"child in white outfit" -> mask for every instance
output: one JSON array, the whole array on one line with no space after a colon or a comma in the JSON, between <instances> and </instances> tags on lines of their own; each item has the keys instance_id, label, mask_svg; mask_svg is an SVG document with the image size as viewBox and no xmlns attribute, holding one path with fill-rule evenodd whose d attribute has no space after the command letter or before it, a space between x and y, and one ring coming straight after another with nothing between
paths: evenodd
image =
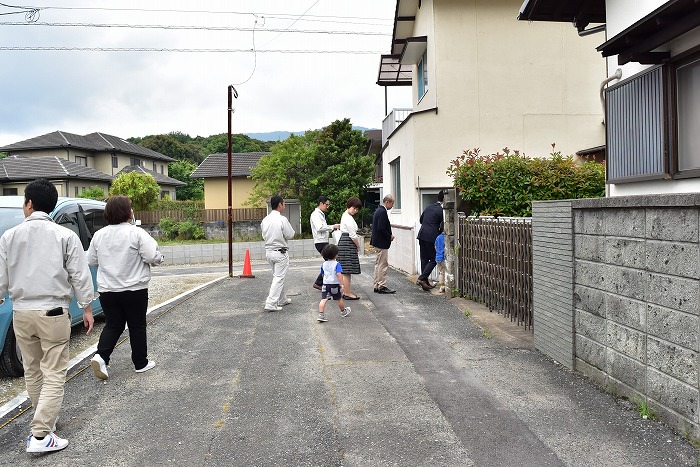
<instances>
[{"instance_id":1,"label":"child in white outfit","mask_svg":"<svg viewBox=\"0 0 700 467\"><path fill-rule=\"evenodd\" d=\"M325 305L330 298L337 301L341 315L341 317L347 317L351 311L350 307L345 307L343 296L342 277L342 266L336 259L338 252L338 247L332 243L323 248L321 253L325 261L323 263L321 267L321 273L323 276L323 284L321 290L321 300L319 304L319 315L317 319L320 323L328 321L325 312Z\"/></svg>"}]
</instances>

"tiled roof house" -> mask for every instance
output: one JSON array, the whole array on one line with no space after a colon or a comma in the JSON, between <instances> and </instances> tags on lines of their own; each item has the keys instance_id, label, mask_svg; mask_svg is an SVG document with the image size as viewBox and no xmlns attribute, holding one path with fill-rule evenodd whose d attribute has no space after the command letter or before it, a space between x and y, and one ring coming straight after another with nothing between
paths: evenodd
<instances>
[{"instance_id":1,"label":"tiled roof house","mask_svg":"<svg viewBox=\"0 0 700 467\"><path fill-rule=\"evenodd\" d=\"M161 188L161 196L176 199L175 188L185 184L168 176L168 163L175 160L153 150L136 145L118 137L97 132L83 136L63 131L57 131L1 147L0 152L7 152L9 157L0 160L0 183L3 195L22 194L25 185L36 178L46 178L54 182L62 196L76 196L86 189L92 187L100 188L107 192L112 179L120 173L136 170L153 175Z\"/></svg>"},{"instance_id":2,"label":"tiled roof house","mask_svg":"<svg viewBox=\"0 0 700 467\"><path fill-rule=\"evenodd\" d=\"M204 178L205 209L228 209L228 187L227 183L228 173L228 161L226 153L210 154L191 174L191 178ZM232 153L232 163L231 167L232 177L232 208L236 209L248 207L243 204L247 199L255 183L249 178L252 169L262 157L270 153L262 152L251 152L249 153ZM265 207L265 203L255 207Z\"/></svg>"}]
</instances>

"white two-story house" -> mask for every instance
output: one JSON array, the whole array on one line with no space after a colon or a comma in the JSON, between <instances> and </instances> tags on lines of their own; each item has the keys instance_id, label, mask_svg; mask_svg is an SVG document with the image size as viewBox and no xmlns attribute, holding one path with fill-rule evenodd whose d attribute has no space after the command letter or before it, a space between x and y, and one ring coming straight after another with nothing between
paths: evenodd
<instances>
[{"instance_id":1,"label":"white two-story house","mask_svg":"<svg viewBox=\"0 0 700 467\"><path fill-rule=\"evenodd\" d=\"M608 195L613 196L672 193L695 193L700 191L700 4L694 0L572 0L565 2L553 0L525 0L520 9L519 20L570 23L584 11L599 17L603 34L594 35L596 49L603 57L610 83L605 91Z\"/></svg>"},{"instance_id":2,"label":"white two-story house","mask_svg":"<svg viewBox=\"0 0 700 467\"><path fill-rule=\"evenodd\" d=\"M382 193L393 193L397 200L390 217L396 237L389 254L390 265L413 274L417 270L416 237L419 216L425 206L435 201L438 190L452 187L452 179L445 173L450 163L466 149L480 148L482 154L494 153L508 147L534 157L544 157L551 154L553 142L557 150L567 155L603 146L604 141L603 110L598 94L606 69L595 50L597 39L593 37L579 37L575 29L566 24L530 24L517 20L517 12L522 0L397 0L390 53L381 56L377 85L383 86L411 86L412 99L405 108L392 110L383 122L383 176Z\"/></svg>"}]
</instances>

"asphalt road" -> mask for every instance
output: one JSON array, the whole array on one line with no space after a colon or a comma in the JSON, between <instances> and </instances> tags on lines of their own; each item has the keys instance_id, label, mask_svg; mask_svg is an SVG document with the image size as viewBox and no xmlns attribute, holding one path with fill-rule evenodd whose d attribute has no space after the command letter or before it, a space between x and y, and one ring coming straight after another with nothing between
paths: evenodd
<instances>
[{"instance_id":1,"label":"asphalt road","mask_svg":"<svg viewBox=\"0 0 700 467\"><path fill-rule=\"evenodd\" d=\"M199 267L165 266L153 268L153 278L149 287L149 307L154 307L180 294L188 291L215 278L224 275L228 272L228 265L224 266L220 264L206 264ZM105 323L104 315L96 315L92 334L87 335L82 325L74 326L71 333L70 351L71 359L90 348L96 346L98 340ZM2 407L7 403L25 391L24 378L0 376L0 414L3 413Z\"/></svg>"},{"instance_id":2,"label":"asphalt road","mask_svg":"<svg viewBox=\"0 0 700 467\"><path fill-rule=\"evenodd\" d=\"M84 361L70 372L58 433L72 442L66 450L48 455L27 455L23 448L31 411L17 414L0 429L0 465L312 465L316 466L417 465L501 465L526 466L565 465L662 466L696 465L698 453L685 440L660 423L641 419L631 404L616 399L534 351L501 345L472 323L452 300L427 294L393 270L388 284L399 291L396 295L372 294L369 263L362 264L365 273L352 279L362 299L349 303L354 311L345 319L329 304L329 323L316 322L318 294L311 286L318 265L302 261L291 268L287 279L294 302L279 313L261 311L271 278L268 269L254 266L255 279L226 278L176 304L168 304L155 313L149 328L149 354L159 364L148 373L134 374L126 344L114 352L108 382L96 380Z\"/></svg>"}]
</instances>

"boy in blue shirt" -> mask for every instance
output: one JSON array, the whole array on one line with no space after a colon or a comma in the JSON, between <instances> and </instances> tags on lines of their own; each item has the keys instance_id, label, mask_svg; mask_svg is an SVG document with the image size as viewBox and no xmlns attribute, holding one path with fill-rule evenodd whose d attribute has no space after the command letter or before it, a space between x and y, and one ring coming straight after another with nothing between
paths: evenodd
<instances>
[{"instance_id":1,"label":"boy in blue shirt","mask_svg":"<svg viewBox=\"0 0 700 467\"><path fill-rule=\"evenodd\" d=\"M321 300L319 304L319 315L317 319L320 323L328 321L324 310L327 302L330 298L337 301L341 315L341 317L347 317L351 311L350 307L345 307L342 291L342 266L336 259L338 252L338 247L334 244L329 244L322 249L321 253L325 261L323 263L321 267L321 273L323 276L323 284L321 290Z\"/></svg>"},{"instance_id":2,"label":"boy in blue shirt","mask_svg":"<svg viewBox=\"0 0 700 467\"><path fill-rule=\"evenodd\" d=\"M445 259L445 233L441 232L436 239L435 243L436 255L436 261L438 269L439 277L438 281L439 289L440 294L445 292L445 274L446 270Z\"/></svg>"}]
</instances>

